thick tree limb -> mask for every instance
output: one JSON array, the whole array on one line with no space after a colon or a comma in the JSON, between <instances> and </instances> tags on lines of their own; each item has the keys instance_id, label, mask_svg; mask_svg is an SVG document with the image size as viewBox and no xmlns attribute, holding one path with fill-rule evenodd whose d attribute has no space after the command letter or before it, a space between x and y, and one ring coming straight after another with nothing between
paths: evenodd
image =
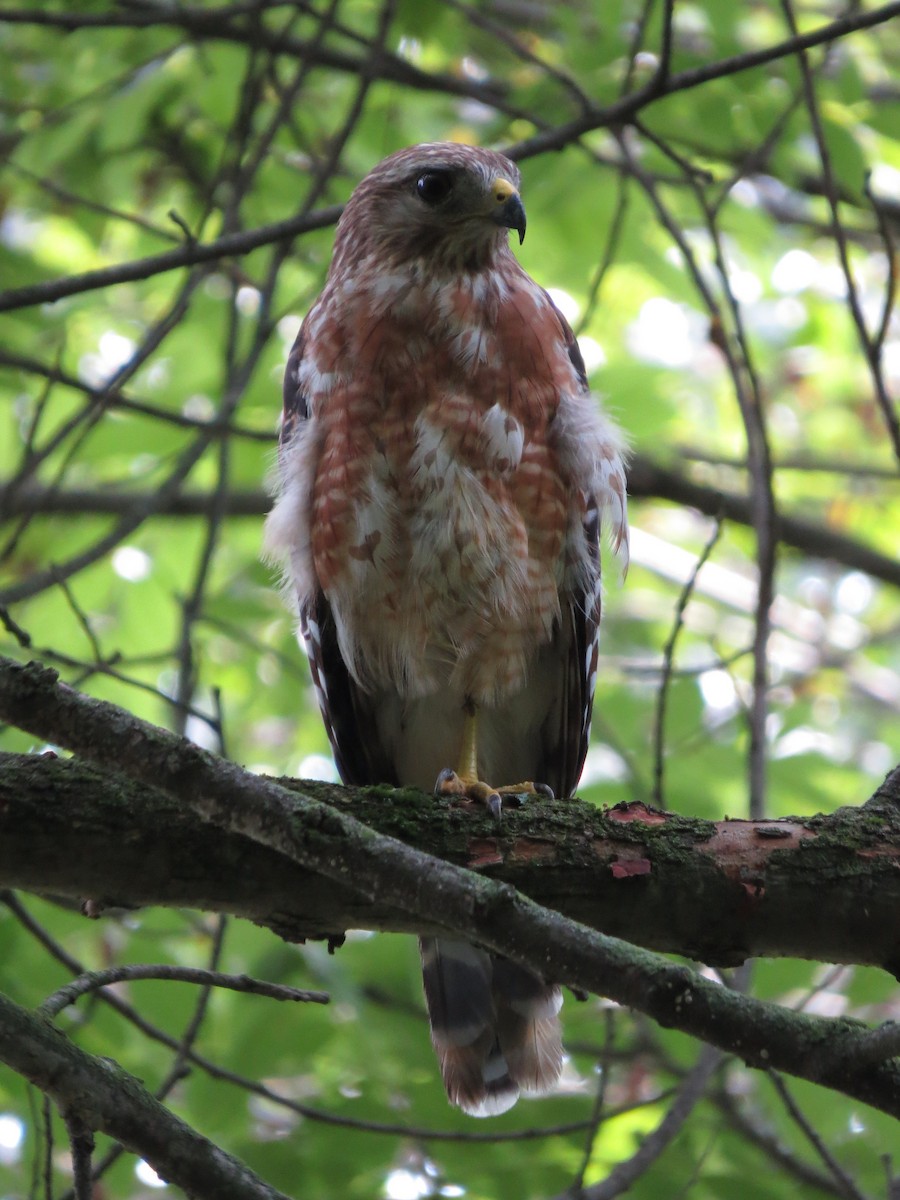
<instances>
[{"instance_id":1,"label":"thick tree limb","mask_svg":"<svg viewBox=\"0 0 900 1200\"><path fill-rule=\"evenodd\" d=\"M335 808L388 837L511 886L573 920L646 947L728 966L750 957L801 956L822 961L890 965L900 960L900 936L894 915L900 910L900 810L844 808L829 816L801 820L708 822L655 812L637 804L604 811L580 802L530 802L524 810L507 812L499 830L487 816L415 792L351 788L282 779L276 783ZM76 760L34 755L0 755L0 885L115 906L184 906L239 915L270 927L288 939L341 934L350 927L432 934L442 927L377 895L370 899L342 882L304 870L285 856L244 837L212 828L167 792Z\"/></svg>"},{"instance_id":2,"label":"thick tree limb","mask_svg":"<svg viewBox=\"0 0 900 1200\"><path fill-rule=\"evenodd\" d=\"M676 1027L754 1065L780 1069L840 1091L900 1117L900 1065L895 1060L857 1063L853 1048L866 1045L869 1032L860 1022L828 1019L795 1012L739 994L658 955L592 931L526 899L507 884L485 878L420 853L365 826L342 811L248 773L171 734L140 721L114 705L87 698L58 683L56 673L35 664L24 666L0 659L0 716L39 736L56 740L105 768L119 770L140 781L152 781L211 824L251 839L312 871L359 892L540 970L545 975L603 995L646 1014L665 1026ZM883 810L872 808L873 822Z\"/></svg>"}]
</instances>

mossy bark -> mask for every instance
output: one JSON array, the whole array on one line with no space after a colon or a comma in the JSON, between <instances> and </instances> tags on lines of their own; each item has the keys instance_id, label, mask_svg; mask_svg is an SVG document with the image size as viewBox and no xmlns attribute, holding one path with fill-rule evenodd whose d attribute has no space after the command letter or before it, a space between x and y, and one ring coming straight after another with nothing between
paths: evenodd
<instances>
[{"instance_id":1,"label":"mossy bark","mask_svg":"<svg viewBox=\"0 0 900 1200\"><path fill-rule=\"evenodd\" d=\"M900 957L900 820L895 778L863 808L843 808L832 815L759 822L695 820L633 804L603 810L579 801L536 800L506 812L499 826L477 808L453 806L413 790L351 789L316 782L282 779L277 782L416 849L506 883L544 905L594 928L640 945L722 965L736 964L749 956L789 956L894 967ZM233 913L272 927L284 937L337 936L348 928L432 932L434 925L376 896L362 896L352 886L302 868L274 849L205 823L169 793L75 759L4 754L0 758L0 885L90 900L97 905L170 905Z\"/></svg>"}]
</instances>

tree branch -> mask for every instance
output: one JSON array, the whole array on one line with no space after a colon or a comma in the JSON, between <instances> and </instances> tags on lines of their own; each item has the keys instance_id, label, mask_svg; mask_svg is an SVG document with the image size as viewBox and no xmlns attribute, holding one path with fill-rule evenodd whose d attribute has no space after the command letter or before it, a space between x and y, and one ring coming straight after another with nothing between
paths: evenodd
<instances>
[{"instance_id":1,"label":"tree branch","mask_svg":"<svg viewBox=\"0 0 900 1200\"><path fill-rule=\"evenodd\" d=\"M845 808L830 816L765 822L694 820L632 804L605 810L580 802L535 802L505 814L500 828L483 815L416 792L383 788L358 789L286 779L270 782L325 805L415 849L506 883L567 917L648 948L730 966L752 956L796 956L828 962L885 965L897 957L893 916L900 907L900 813ZM77 901L90 897L92 913L105 907L183 906L238 915L270 927L288 940L340 935L349 928L434 934L443 926L380 896L368 899L345 883L303 870L288 858L246 838L212 828L162 790L74 759L0 754L0 887L49 893Z\"/></svg>"},{"instance_id":2,"label":"tree branch","mask_svg":"<svg viewBox=\"0 0 900 1200\"><path fill-rule=\"evenodd\" d=\"M51 738L109 770L120 771L141 782L152 781L209 824L252 840L306 869L406 913L411 920L450 931L569 984L605 996L740 1057L750 1065L782 1070L842 1092L900 1117L900 1066L895 1060L858 1064L853 1047L867 1045L869 1030L859 1022L815 1017L744 996L660 956L598 933L535 904L509 886L424 855L365 826L345 812L245 771L112 705L85 697L58 683L56 673L34 663L24 666L0 659L0 716L41 737ZM863 812L877 828L897 815L897 774ZM648 874L633 857L624 878ZM837 1063L830 1047L841 1047ZM812 842L828 841L812 832ZM669 904L682 897L673 890ZM856 856L865 862L866 846ZM640 829L642 844L649 830Z\"/></svg>"},{"instance_id":3,"label":"tree branch","mask_svg":"<svg viewBox=\"0 0 900 1200\"><path fill-rule=\"evenodd\" d=\"M233 20L248 14L235 6L208 8L155 4L142 10L123 11L118 9L94 13L61 10L31 9L8 9L0 12L0 22L55 27L69 33L106 28L172 28L184 32L197 41L227 42L265 50L273 54L297 59L315 66L359 77L368 71L376 78L421 91L436 91L473 99L516 115L524 115L520 110L505 104L506 87L498 81L479 82L447 73L428 73L403 58L381 47L373 57L352 55L317 43L315 38L304 39L267 26L258 21L248 24ZM369 40L345 26L335 25L338 31L355 39L367 51Z\"/></svg>"},{"instance_id":4,"label":"tree branch","mask_svg":"<svg viewBox=\"0 0 900 1200\"><path fill-rule=\"evenodd\" d=\"M228 20L229 10L180 9L177 15L161 8L142 13L69 13L19 9L0 12L0 21L27 24L51 24L70 31L109 26L148 27L172 24L189 31L193 37L253 44L337 70L389 80L411 88L468 96L515 116L527 118L539 127L538 134L506 148L507 155L520 161L550 150L560 150L596 128L626 125L644 108L664 97L841 39L855 31L880 26L900 14L900 0L895 0L875 10L853 12L819 28L773 45L677 73L658 74L649 84L604 107L592 107L573 120L547 130L535 113L527 114L509 105L498 86L426 73L386 51L377 49L365 60L280 34L259 25L250 30L236 27ZM235 255L334 223L342 210L337 206L245 232L227 235L210 243L196 243L135 261L0 292L0 312L33 306L114 284L141 279L178 267Z\"/></svg>"},{"instance_id":5,"label":"tree branch","mask_svg":"<svg viewBox=\"0 0 900 1200\"><path fill-rule=\"evenodd\" d=\"M0 292L0 313L52 302L69 296L123 283L144 279L175 269L247 254L258 248L287 240L309 231L330 226L337 222L343 206L331 206L309 214L305 213L247 231L227 234L211 242L191 242L172 250L128 262Z\"/></svg>"},{"instance_id":6,"label":"tree branch","mask_svg":"<svg viewBox=\"0 0 900 1200\"><path fill-rule=\"evenodd\" d=\"M141 980L163 980L188 983L207 988L215 987L263 996L281 1001L304 1002L326 1004L329 1000L327 993L297 989L242 975L236 975L205 969L174 966L169 964L129 964L81 974L49 996L40 1006L40 1013L53 1018L83 995L103 989L111 984Z\"/></svg>"},{"instance_id":7,"label":"tree branch","mask_svg":"<svg viewBox=\"0 0 900 1200\"><path fill-rule=\"evenodd\" d=\"M876 27L900 15L900 0L894 1L879 8L868 11L857 10L808 32L756 50L744 52L662 77L654 76L647 85L630 93L603 109L598 108L549 130L544 130L505 149L505 153L517 160L522 160L550 150L559 150L596 128L628 124L642 109L666 96L700 86L713 80L741 73L814 47L836 41L858 30Z\"/></svg>"},{"instance_id":8,"label":"tree branch","mask_svg":"<svg viewBox=\"0 0 900 1200\"><path fill-rule=\"evenodd\" d=\"M106 1133L149 1162L161 1177L183 1189L188 1195L209 1200L290 1200L282 1193L264 1183L244 1165L181 1121L146 1091L138 1081L107 1058L99 1059L76 1047L45 1018L34 1016L0 993L0 1060L51 1097L63 1114L76 1113L81 1126Z\"/></svg>"}]
</instances>

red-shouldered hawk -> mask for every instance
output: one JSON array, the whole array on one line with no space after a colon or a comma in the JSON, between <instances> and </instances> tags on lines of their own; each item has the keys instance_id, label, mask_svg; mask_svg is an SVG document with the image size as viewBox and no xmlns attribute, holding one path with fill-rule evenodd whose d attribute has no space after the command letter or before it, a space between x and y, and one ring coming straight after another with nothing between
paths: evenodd
<instances>
[{"instance_id":1,"label":"red-shouldered hawk","mask_svg":"<svg viewBox=\"0 0 900 1200\"><path fill-rule=\"evenodd\" d=\"M266 527L269 552L286 561L323 717L343 781L408 785L469 798L498 811L504 788L572 795L585 758L596 670L600 595L599 531L603 514L615 549L628 550L622 438L590 392L574 334L548 295L520 267L507 243L510 228L524 238L525 220L516 165L498 153L449 142L410 147L383 160L356 188L342 213L326 287L304 321L289 359L285 378L279 497ZM524 1092L541 1093L554 1086L562 1065L558 988L525 969L461 941L427 938L421 940L424 982L434 1042L449 1099L474 1116L503 1112Z\"/></svg>"}]
</instances>

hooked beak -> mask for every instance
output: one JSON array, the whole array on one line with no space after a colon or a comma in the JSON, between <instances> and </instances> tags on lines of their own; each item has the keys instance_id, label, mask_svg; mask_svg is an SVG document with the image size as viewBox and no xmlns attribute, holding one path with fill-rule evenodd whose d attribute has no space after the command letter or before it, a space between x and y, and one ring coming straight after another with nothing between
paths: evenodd
<instances>
[{"instance_id":1,"label":"hooked beak","mask_svg":"<svg viewBox=\"0 0 900 1200\"><path fill-rule=\"evenodd\" d=\"M524 241L526 226L526 217L525 210L517 190L510 182L503 178L499 178L494 181L491 189L494 202L494 207L491 213L491 219L500 226L516 230L519 235L520 244Z\"/></svg>"}]
</instances>

